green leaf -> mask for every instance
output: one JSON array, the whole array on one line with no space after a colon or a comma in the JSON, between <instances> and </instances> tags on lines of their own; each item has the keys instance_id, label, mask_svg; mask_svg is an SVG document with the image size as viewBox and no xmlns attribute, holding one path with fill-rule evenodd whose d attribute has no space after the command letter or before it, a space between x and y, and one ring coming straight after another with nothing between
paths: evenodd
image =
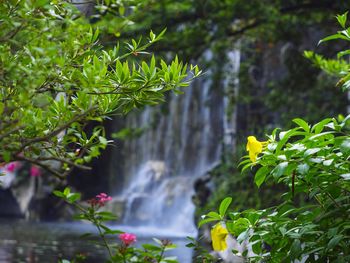
<instances>
[{"instance_id":1,"label":"green leaf","mask_svg":"<svg viewBox=\"0 0 350 263\"><path fill-rule=\"evenodd\" d=\"M340 150L343 154L348 155L350 154L350 139L346 139L341 143L340 148Z\"/></svg>"},{"instance_id":2,"label":"green leaf","mask_svg":"<svg viewBox=\"0 0 350 263\"><path fill-rule=\"evenodd\" d=\"M218 220L222 219L221 218L221 216L216 212L210 211L212 212L210 212L205 216L207 217L214 218Z\"/></svg>"},{"instance_id":3,"label":"green leaf","mask_svg":"<svg viewBox=\"0 0 350 263\"><path fill-rule=\"evenodd\" d=\"M246 230L241 233L240 234L237 238L237 240L240 244L241 243L246 240L248 239L249 235L249 228L246 229Z\"/></svg>"},{"instance_id":4,"label":"green leaf","mask_svg":"<svg viewBox=\"0 0 350 263\"><path fill-rule=\"evenodd\" d=\"M320 148L313 148L306 150L304 154L304 158L314 154L320 151L322 149Z\"/></svg>"},{"instance_id":5,"label":"green leaf","mask_svg":"<svg viewBox=\"0 0 350 263\"><path fill-rule=\"evenodd\" d=\"M324 130L325 125L326 125L332 121L332 118L327 118L323 120L316 124L312 127L311 131L315 132L317 134L321 132L322 132L323 128Z\"/></svg>"},{"instance_id":6,"label":"green leaf","mask_svg":"<svg viewBox=\"0 0 350 263\"><path fill-rule=\"evenodd\" d=\"M252 249L255 254L261 254L262 250L262 244L261 240L257 240L253 242L251 242L252 245Z\"/></svg>"},{"instance_id":7,"label":"green leaf","mask_svg":"<svg viewBox=\"0 0 350 263\"><path fill-rule=\"evenodd\" d=\"M323 165L325 166L329 166L333 163L334 159L331 159L323 161Z\"/></svg>"},{"instance_id":8,"label":"green leaf","mask_svg":"<svg viewBox=\"0 0 350 263\"><path fill-rule=\"evenodd\" d=\"M202 227L201 226L210 222L218 221L221 219L213 218L204 218L206 219L201 219L198 223L198 228Z\"/></svg>"},{"instance_id":9,"label":"green leaf","mask_svg":"<svg viewBox=\"0 0 350 263\"><path fill-rule=\"evenodd\" d=\"M154 242L158 244L158 245L162 245L162 241L160 239L156 238L152 238Z\"/></svg>"},{"instance_id":10,"label":"green leaf","mask_svg":"<svg viewBox=\"0 0 350 263\"><path fill-rule=\"evenodd\" d=\"M244 218L239 218L238 220L232 221L228 221L226 224L228 231L233 234L233 235L237 237L243 232L247 230L250 226L250 222L248 219Z\"/></svg>"},{"instance_id":11,"label":"green leaf","mask_svg":"<svg viewBox=\"0 0 350 263\"><path fill-rule=\"evenodd\" d=\"M272 172L273 176L277 179L283 175L285 171L288 166L288 162L283 162L279 164L274 168Z\"/></svg>"},{"instance_id":12,"label":"green leaf","mask_svg":"<svg viewBox=\"0 0 350 263\"><path fill-rule=\"evenodd\" d=\"M345 237L342 235L337 235L335 236L329 241L327 245L327 249L332 249Z\"/></svg>"},{"instance_id":13,"label":"green leaf","mask_svg":"<svg viewBox=\"0 0 350 263\"><path fill-rule=\"evenodd\" d=\"M254 181L259 188L260 186L263 182L264 182L267 175L270 170L270 168L266 166L264 166L260 168L259 169L256 173L254 179Z\"/></svg>"},{"instance_id":14,"label":"green leaf","mask_svg":"<svg viewBox=\"0 0 350 263\"><path fill-rule=\"evenodd\" d=\"M248 210L241 213L244 214L245 218L246 218L250 221L251 225L255 225L258 221L261 215L261 212L260 211L256 211L251 209L252 210Z\"/></svg>"},{"instance_id":15,"label":"green leaf","mask_svg":"<svg viewBox=\"0 0 350 263\"><path fill-rule=\"evenodd\" d=\"M100 142L103 146L106 146L108 143L107 139L105 137L101 136L98 137Z\"/></svg>"},{"instance_id":16,"label":"green leaf","mask_svg":"<svg viewBox=\"0 0 350 263\"><path fill-rule=\"evenodd\" d=\"M283 147L289 139L290 137L302 135L305 136L305 131L303 132L301 132L299 127L292 129L285 132L281 132L280 135L280 140L276 148L276 153L279 154L279 153Z\"/></svg>"},{"instance_id":17,"label":"green leaf","mask_svg":"<svg viewBox=\"0 0 350 263\"><path fill-rule=\"evenodd\" d=\"M302 175L304 175L308 173L309 169L310 168L308 164L304 163L300 164L297 166L297 172Z\"/></svg>"},{"instance_id":18,"label":"green leaf","mask_svg":"<svg viewBox=\"0 0 350 263\"><path fill-rule=\"evenodd\" d=\"M79 193L71 193L66 196L67 200L69 203L73 203L78 200L80 200L81 196L81 194Z\"/></svg>"},{"instance_id":19,"label":"green leaf","mask_svg":"<svg viewBox=\"0 0 350 263\"><path fill-rule=\"evenodd\" d=\"M147 250L157 252L162 250L163 249L158 246L151 244L143 244L142 247Z\"/></svg>"},{"instance_id":20,"label":"green leaf","mask_svg":"<svg viewBox=\"0 0 350 263\"><path fill-rule=\"evenodd\" d=\"M326 131L328 132L324 132L316 134L308 138L308 139L312 141L313 140L317 139L318 138L324 137L325 138L332 138L335 136L331 135L335 133L335 131Z\"/></svg>"},{"instance_id":21,"label":"green leaf","mask_svg":"<svg viewBox=\"0 0 350 263\"><path fill-rule=\"evenodd\" d=\"M292 259L298 259L301 253L301 243L299 239L295 239L292 244L290 250L290 255Z\"/></svg>"},{"instance_id":22,"label":"green leaf","mask_svg":"<svg viewBox=\"0 0 350 263\"><path fill-rule=\"evenodd\" d=\"M175 256L171 257L167 257L163 258L162 262L163 261L166 263L179 263L179 261L177 261L177 257Z\"/></svg>"},{"instance_id":23,"label":"green leaf","mask_svg":"<svg viewBox=\"0 0 350 263\"><path fill-rule=\"evenodd\" d=\"M220 204L219 209L219 213L222 219L224 217L227 210L232 201L232 198L230 197L226 197Z\"/></svg>"},{"instance_id":24,"label":"green leaf","mask_svg":"<svg viewBox=\"0 0 350 263\"><path fill-rule=\"evenodd\" d=\"M294 120L292 121L298 125L303 128L304 131L309 132L310 132L310 127L308 123L302 119L298 118L294 118L296 119L292 119Z\"/></svg>"},{"instance_id":25,"label":"green leaf","mask_svg":"<svg viewBox=\"0 0 350 263\"><path fill-rule=\"evenodd\" d=\"M67 197L68 197L68 196L70 193L70 188L66 187L63 192L64 196Z\"/></svg>"},{"instance_id":26,"label":"green leaf","mask_svg":"<svg viewBox=\"0 0 350 263\"><path fill-rule=\"evenodd\" d=\"M107 221L116 220L117 218L117 216L110 212L106 211L101 211L103 212L97 212L96 215L101 221Z\"/></svg>"},{"instance_id":27,"label":"green leaf","mask_svg":"<svg viewBox=\"0 0 350 263\"><path fill-rule=\"evenodd\" d=\"M347 174L341 174L340 176L344 178L346 180L350 180L350 173L345 173Z\"/></svg>"},{"instance_id":28,"label":"green leaf","mask_svg":"<svg viewBox=\"0 0 350 263\"><path fill-rule=\"evenodd\" d=\"M150 41L153 41L155 39L155 35L151 29L150 34Z\"/></svg>"},{"instance_id":29,"label":"green leaf","mask_svg":"<svg viewBox=\"0 0 350 263\"><path fill-rule=\"evenodd\" d=\"M4 103L0 102L0 115L3 113L4 109Z\"/></svg>"},{"instance_id":30,"label":"green leaf","mask_svg":"<svg viewBox=\"0 0 350 263\"><path fill-rule=\"evenodd\" d=\"M346 24L348 11L346 12L345 13L341 15L337 15L336 18L338 22L341 26L341 27L345 29L346 28Z\"/></svg>"},{"instance_id":31,"label":"green leaf","mask_svg":"<svg viewBox=\"0 0 350 263\"><path fill-rule=\"evenodd\" d=\"M58 197L63 198L65 198L65 196L63 192L56 190L52 192L54 193L53 194Z\"/></svg>"},{"instance_id":32,"label":"green leaf","mask_svg":"<svg viewBox=\"0 0 350 263\"><path fill-rule=\"evenodd\" d=\"M318 44L319 45L324 42L337 39L349 40L349 39L341 34L337 33L337 34L332 35L324 38L319 41Z\"/></svg>"},{"instance_id":33,"label":"green leaf","mask_svg":"<svg viewBox=\"0 0 350 263\"><path fill-rule=\"evenodd\" d=\"M6 151L4 153L3 151L3 156L2 156L4 160L6 163L10 162L11 158L11 153Z\"/></svg>"},{"instance_id":34,"label":"green leaf","mask_svg":"<svg viewBox=\"0 0 350 263\"><path fill-rule=\"evenodd\" d=\"M254 165L252 164L254 163L250 162L245 165L243 167L241 171L242 173L249 168L250 168Z\"/></svg>"},{"instance_id":35,"label":"green leaf","mask_svg":"<svg viewBox=\"0 0 350 263\"><path fill-rule=\"evenodd\" d=\"M196 245L192 243L189 243L185 245L187 246L185 247L192 248L196 247Z\"/></svg>"},{"instance_id":36,"label":"green leaf","mask_svg":"<svg viewBox=\"0 0 350 263\"><path fill-rule=\"evenodd\" d=\"M125 7L121 5L120 7L119 5L118 11L121 16L124 16L125 12Z\"/></svg>"},{"instance_id":37,"label":"green leaf","mask_svg":"<svg viewBox=\"0 0 350 263\"><path fill-rule=\"evenodd\" d=\"M78 220L85 220L83 219L88 220L90 219L84 214L76 214L78 215L74 215L73 218L73 219Z\"/></svg>"},{"instance_id":38,"label":"green leaf","mask_svg":"<svg viewBox=\"0 0 350 263\"><path fill-rule=\"evenodd\" d=\"M341 51L337 53L337 58L339 59L344 56L349 55L350 55L350 50L349 49L347 50Z\"/></svg>"}]
</instances>

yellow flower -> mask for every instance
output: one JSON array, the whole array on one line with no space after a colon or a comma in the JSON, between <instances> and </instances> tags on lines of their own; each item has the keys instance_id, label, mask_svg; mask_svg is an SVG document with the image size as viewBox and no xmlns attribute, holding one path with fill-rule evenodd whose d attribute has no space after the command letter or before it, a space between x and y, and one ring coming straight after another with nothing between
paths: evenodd
<instances>
[{"instance_id":1,"label":"yellow flower","mask_svg":"<svg viewBox=\"0 0 350 263\"><path fill-rule=\"evenodd\" d=\"M216 251L222 251L226 249L227 247L226 241L228 234L228 232L226 228L224 227L219 223L220 224L216 224L211 230L211 236L213 248Z\"/></svg>"},{"instance_id":2,"label":"yellow flower","mask_svg":"<svg viewBox=\"0 0 350 263\"><path fill-rule=\"evenodd\" d=\"M250 136L249 135L247 144L246 149L249 153L249 157L252 162L255 162L259 153L260 153L263 151L263 147L267 145L267 142L261 142L257 140L255 136Z\"/></svg>"}]
</instances>

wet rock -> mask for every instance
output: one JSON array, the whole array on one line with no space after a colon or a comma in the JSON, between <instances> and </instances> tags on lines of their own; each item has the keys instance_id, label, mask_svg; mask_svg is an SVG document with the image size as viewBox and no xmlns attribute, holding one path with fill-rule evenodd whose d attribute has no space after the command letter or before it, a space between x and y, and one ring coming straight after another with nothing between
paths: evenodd
<instances>
[{"instance_id":1,"label":"wet rock","mask_svg":"<svg viewBox=\"0 0 350 263\"><path fill-rule=\"evenodd\" d=\"M20 218L24 216L16 199L13 195L10 189L0 189L0 217Z\"/></svg>"}]
</instances>

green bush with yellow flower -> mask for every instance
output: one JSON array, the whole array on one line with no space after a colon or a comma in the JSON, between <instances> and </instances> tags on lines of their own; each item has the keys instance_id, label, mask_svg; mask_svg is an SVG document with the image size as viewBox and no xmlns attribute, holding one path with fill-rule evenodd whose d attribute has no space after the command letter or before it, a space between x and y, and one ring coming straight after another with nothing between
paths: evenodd
<instances>
[{"instance_id":1,"label":"green bush with yellow flower","mask_svg":"<svg viewBox=\"0 0 350 263\"><path fill-rule=\"evenodd\" d=\"M246 149L248 153L240 163L243 172L250 169L255 175L253 180L259 188L264 184L273 185L282 185L285 190L279 198L281 202L277 205L258 210L250 209L239 212L229 208L232 198L228 197L221 202L218 211L212 211L203 216L198 226L208 223L214 224L211 231L212 244L215 251L222 251L229 250L234 254L251 262L350 262L350 160L350 115L346 117L341 115L335 118L327 118L313 124L308 123L300 117L293 120L295 125L292 129L284 130L277 128L263 141L249 135ZM336 86L348 92L350 85L350 65L344 58L350 54L349 50L338 52L337 59L328 59L310 52L305 52L305 56L327 72L341 77ZM346 27L347 13L336 17L342 29L332 36L322 39L319 43L338 39L350 41L350 28ZM233 247L228 246L228 236L234 237L239 243L250 242L243 252L239 252Z\"/></svg>"}]
</instances>

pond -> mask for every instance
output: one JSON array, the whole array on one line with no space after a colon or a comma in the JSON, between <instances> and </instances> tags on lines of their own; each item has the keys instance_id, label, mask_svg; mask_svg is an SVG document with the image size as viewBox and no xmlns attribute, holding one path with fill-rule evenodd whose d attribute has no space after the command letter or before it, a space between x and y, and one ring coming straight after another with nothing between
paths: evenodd
<instances>
[{"instance_id":1,"label":"pond","mask_svg":"<svg viewBox=\"0 0 350 263\"><path fill-rule=\"evenodd\" d=\"M107 258L107 254L104 248L93 242L100 240L97 238L93 240L81 239L81 235L88 232L92 233L96 233L94 227L88 224L75 222L73 223L36 223L21 221L0 221L0 263L25 263L56 263L60 259L73 259L76 254L80 253L87 256L85 263L104 262ZM169 255L178 257L179 262L184 263L191 263L192 251L185 247L187 241L183 233L168 233L145 228L136 228L120 226L115 228L134 233L138 238L138 244L153 242L152 237L163 239L169 239L179 247L172 251ZM115 242L119 242L116 237Z\"/></svg>"}]
</instances>

